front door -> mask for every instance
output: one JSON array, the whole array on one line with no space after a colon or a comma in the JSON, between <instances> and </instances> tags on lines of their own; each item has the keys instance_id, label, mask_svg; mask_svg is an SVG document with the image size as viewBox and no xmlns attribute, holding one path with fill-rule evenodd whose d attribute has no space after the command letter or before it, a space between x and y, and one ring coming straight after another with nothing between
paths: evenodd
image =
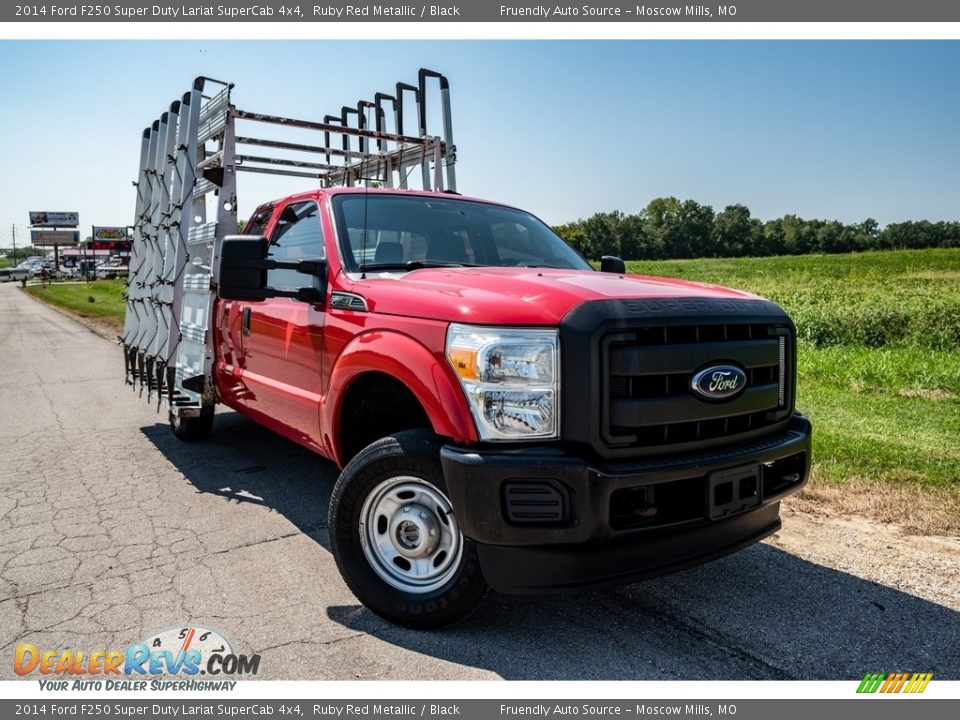
<instances>
[{"instance_id":1,"label":"front door","mask_svg":"<svg viewBox=\"0 0 960 720\"><path fill-rule=\"evenodd\" d=\"M325 315L321 307L288 298L273 298L264 301L242 303L240 311L243 340L243 384L248 392L244 405L264 424L300 443L316 449L320 447L319 411L322 371L322 337ZM318 204L315 200L291 202L279 208L270 238L268 258L276 260L319 259L325 258L325 246ZM290 270L269 270L267 277L267 287L285 290L319 286L318 278Z\"/></svg>"}]
</instances>

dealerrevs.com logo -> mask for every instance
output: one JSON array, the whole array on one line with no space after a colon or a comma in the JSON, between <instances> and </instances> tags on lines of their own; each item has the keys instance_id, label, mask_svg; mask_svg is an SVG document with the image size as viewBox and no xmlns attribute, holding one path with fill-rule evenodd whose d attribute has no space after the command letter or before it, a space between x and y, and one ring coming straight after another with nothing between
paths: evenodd
<instances>
[{"instance_id":1,"label":"dealerrevs.com logo","mask_svg":"<svg viewBox=\"0 0 960 720\"><path fill-rule=\"evenodd\" d=\"M15 647L14 670L18 676L39 676L41 689L60 690L142 690L146 689L197 690L232 690L237 681L228 678L258 674L261 658L259 654L245 655L236 653L231 642L219 631L199 626L181 626L154 633L141 642L133 644L122 650L107 650L43 649L32 643L20 643Z\"/></svg>"}]
</instances>

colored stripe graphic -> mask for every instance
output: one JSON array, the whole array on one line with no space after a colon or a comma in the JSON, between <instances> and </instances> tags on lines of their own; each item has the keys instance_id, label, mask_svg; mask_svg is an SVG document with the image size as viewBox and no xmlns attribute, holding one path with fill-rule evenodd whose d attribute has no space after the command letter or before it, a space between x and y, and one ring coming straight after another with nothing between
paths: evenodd
<instances>
[{"instance_id":1,"label":"colored stripe graphic","mask_svg":"<svg viewBox=\"0 0 960 720\"><path fill-rule=\"evenodd\" d=\"M880 673L867 673L864 677L860 685L857 690L858 693L876 693L885 675Z\"/></svg>"},{"instance_id":2,"label":"colored stripe graphic","mask_svg":"<svg viewBox=\"0 0 960 720\"><path fill-rule=\"evenodd\" d=\"M918 682L918 686L911 691L914 693L923 693L932 678L932 673L927 673L925 674L920 674Z\"/></svg>"},{"instance_id":3,"label":"colored stripe graphic","mask_svg":"<svg viewBox=\"0 0 960 720\"><path fill-rule=\"evenodd\" d=\"M899 693L901 690L908 677L908 673L903 673L898 676L894 686L889 692Z\"/></svg>"},{"instance_id":4,"label":"colored stripe graphic","mask_svg":"<svg viewBox=\"0 0 960 720\"><path fill-rule=\"evenodd\" d=\"M914 694L923 693L932 678L932 673L892 673L888 674L880 673L866 673L857 689L856 693L875 693L888 694L904 692Z\"/></svg>"}]
</instances>

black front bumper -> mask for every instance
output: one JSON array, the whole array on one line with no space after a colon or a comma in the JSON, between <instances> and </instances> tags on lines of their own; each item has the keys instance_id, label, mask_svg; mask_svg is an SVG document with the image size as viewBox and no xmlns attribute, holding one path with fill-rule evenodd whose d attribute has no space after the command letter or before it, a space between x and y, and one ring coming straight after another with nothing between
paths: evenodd
<instances>
[{"instance_id":1,"label":"black front bumper","mask_svg":"<svg viewBox=\"0 0 960 720\"><path fill-rule=\"evenodd\" d=\"M590 463L556 449L484 450L444 446L441 457L448 490L462 533L477 543L482 570L491 587L502 592L525 593L569 592L625 583L668 573L723 556L761 540L779 529L779 500L803 487L809 472L811 426L807 419L797 414L783 433L698 453L611 464Z\"/></svg>"}]
</instances>

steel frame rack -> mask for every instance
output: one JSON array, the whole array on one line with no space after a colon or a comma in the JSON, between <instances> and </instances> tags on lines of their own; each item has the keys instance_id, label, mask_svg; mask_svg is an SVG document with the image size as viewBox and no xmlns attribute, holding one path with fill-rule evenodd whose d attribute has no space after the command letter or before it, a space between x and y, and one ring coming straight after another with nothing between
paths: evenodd
<instances>
[{"instance_id":1,"label":"steel frame rack","mask_svg":"<svg viewBox=\"0 0 960 720\"><path fill-rule=\"evenodd\" d=\"M372 101L363 100L317 122L251 112L236 108L230 100L234 84L199 76L191 88L143 131L136 189L136 206L123 336L126 382L151 399L156 391L158 408L165 402L173 413L183 417L199 415L217 402L212 376L214 329L212 325L217 282L217 259L223 238L237 231L236 179L239 172L307 178L324 188L359 185L406 189L419 168L419 189L438 192L457 191L449 82L442 74L421 68L417 84L396 83L395 94L376 93ZM442 135L428 133L427 96L434 84L439 88ZM286 133L314 133L309 143L256 134L255 129L266 125ZM417 134L405 132L405 105L413 98ZM238 135L238 126L254 131Z\"/></svg>"}]
</instances>

